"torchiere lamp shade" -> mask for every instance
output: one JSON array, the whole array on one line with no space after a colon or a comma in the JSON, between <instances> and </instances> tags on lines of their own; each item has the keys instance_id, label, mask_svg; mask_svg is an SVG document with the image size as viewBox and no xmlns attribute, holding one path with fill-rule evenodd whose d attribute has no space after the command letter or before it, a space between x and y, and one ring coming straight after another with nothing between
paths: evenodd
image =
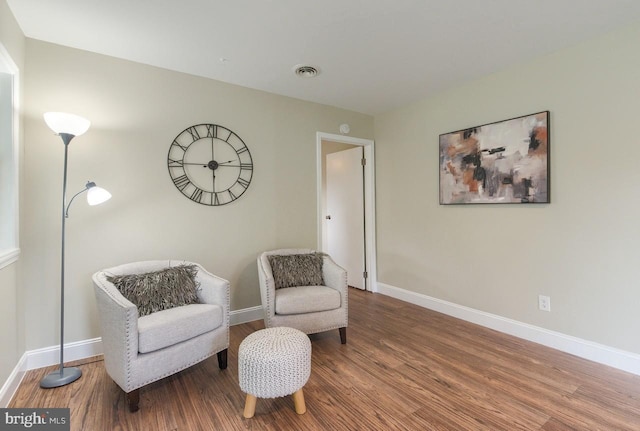
<instances>
[{"instance_id":1,"label":"torchiere lamp shade","mask_svg":"<svg viewBox=\"0 0 640 431\"><path fill-rule=\"evenodd\" d=\"M90 127L90 121L77 115L73 114L58 112L48 112L44 114L45 123L57 134L67 134L75 136L79 136L85 133Z\"/></svg>"}]
</instances>

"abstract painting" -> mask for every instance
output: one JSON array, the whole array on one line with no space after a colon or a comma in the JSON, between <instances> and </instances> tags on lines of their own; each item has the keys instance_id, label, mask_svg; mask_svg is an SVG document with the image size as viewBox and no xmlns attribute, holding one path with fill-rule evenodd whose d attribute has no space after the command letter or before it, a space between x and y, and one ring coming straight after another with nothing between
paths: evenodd
<instances>
[{"instance_id":1,"label":"abstract painting","mask_svg":"<svg viewBox=\"0 0 640 431\"><path fill-rule=\"evenodd\" d=\"M549 203L550 194L549 183L549 111L537 113L440 135L439 140L439 157L440 169L439 178L440 204L523 203Z\"/></svg>"}]
</instances>

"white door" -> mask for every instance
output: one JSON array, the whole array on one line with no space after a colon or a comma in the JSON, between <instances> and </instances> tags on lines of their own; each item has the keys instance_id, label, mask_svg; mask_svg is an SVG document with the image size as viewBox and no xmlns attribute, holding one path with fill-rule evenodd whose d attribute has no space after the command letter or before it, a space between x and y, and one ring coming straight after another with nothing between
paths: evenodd
<instances>
[{"instance_id":1,"label":"white door","mask_svg":"<svg viewBox=\"0 0 640 431\"><path fill-rule=\"evenodd\" d=\"M362 163L363 153L362 146L326 155L326 206L327 252L338 264L347 270L348 285L365 290L364 274L365 268L365 243L363 169Z\"/></svg>"}]
</instances>

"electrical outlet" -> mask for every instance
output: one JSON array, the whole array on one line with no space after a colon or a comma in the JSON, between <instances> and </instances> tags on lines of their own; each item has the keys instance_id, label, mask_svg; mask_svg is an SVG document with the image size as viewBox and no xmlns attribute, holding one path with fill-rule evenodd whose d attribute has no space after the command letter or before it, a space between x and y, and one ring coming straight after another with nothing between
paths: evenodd
<instances>
[{"instance_id":1,"label":"electrical outlet","mask_svg":"<svg viewBox=\"0 0 640 431\"><path fill-rule=\"evenodd\" d=\"M549 296L541 295L539 295L539 309L543 311L549 312L551 311L550 298Z\"/></svg>"}]
</instances>

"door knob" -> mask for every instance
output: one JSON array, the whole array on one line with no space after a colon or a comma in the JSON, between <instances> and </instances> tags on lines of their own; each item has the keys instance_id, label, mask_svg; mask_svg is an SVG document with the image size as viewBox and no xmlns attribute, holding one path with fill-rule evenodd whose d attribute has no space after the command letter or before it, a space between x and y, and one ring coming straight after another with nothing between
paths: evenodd
<instances>
[{"instance_id":1,"label":"door knob","mask_svg":"<svg viewBox=\"0 0 640 431\"><path fill-rule=\"evenodd\" d=\"M328 220L331 220L331 216L329 215L328 214L325 218Z\"/></svg>"}]
</instances>

